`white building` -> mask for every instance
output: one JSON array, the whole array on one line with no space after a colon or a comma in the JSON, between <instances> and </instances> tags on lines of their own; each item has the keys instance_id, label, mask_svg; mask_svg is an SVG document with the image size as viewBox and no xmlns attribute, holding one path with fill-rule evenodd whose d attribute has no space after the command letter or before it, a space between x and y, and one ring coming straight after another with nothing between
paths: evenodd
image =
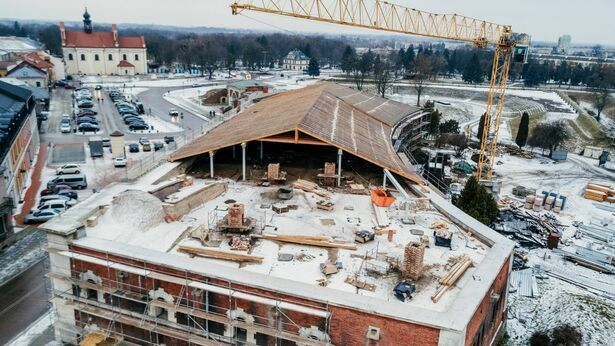
<instances>
[{"instance_id":1,"label":"white building","mask_svg":"<svg viewBox=\"0 0 615 346\"><path fill-rule=\"evenodd\" d=\"M84 26L83 31L67 31L62 21L60 25L60 29L63 53L67 74L92 75L131 75L147 73L147 57L145 40L143 36L119 36L117 25L113 24L111 32L93 32L89 12L84 12Z\"/></svg>"},{"instance_id":2,"label":"white building","mask_svg":"<svg viewBox=\"0 0 615 346\"><path fill-rule=\"evenodd\" d=\"M0 61L14 61L17 56L21 54L27 53L34 52L41 49L41 45L37 42L29 38L21 37L9 36L0 37Z\"/></svg>"},{"instance_id":3,"label":"white building","mask_svg":"<svg viewBox=\"0 0 615 346\"><path fill-rule=\"evenodd\" d=\"M569 35L563 35L558 39L557 52L557 53L564 54L569 54L571 45L571 36Z\"/></svg>"},{"instance_id":4,"label":"white building","mask_svg":"<svg viewBox=\"0 0 615 346\"><path fill-rule=\"evenodd\" d=\"M295 49L288 53L288 54L283 60L283 68L286 70L291 70L302 71L307 69L309 64L309 57L302 52L298 49Z\"/></svg>"}]
</instances>

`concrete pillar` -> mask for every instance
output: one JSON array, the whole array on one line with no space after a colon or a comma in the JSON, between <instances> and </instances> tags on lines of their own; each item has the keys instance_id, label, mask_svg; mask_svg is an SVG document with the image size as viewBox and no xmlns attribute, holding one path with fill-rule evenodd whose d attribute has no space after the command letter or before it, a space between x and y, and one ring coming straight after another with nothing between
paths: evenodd
<instances>
[{"instance_id":1,"label":"concrete pillar","mask_svg":"<svg viewBox=\"0 0 615 346\"><path fill-rule=\"evenodd\" d=\"M209 152L210 162L210 176L213 180L214 176L214 154L216 154L212 151Z\"/></svg>"},{"instance_id":2,"label":"concrete pillar","mask_svg":"<svg viewBox=\"0 0 615 346\"><path fill-rule=\"evenodd\" d=\"M337 153L338 159L338 164L337 162L338 167L337 180L337 186L340 187L341 185L341 173L342 157L343 153L342 149L338 149L338 155Z\"/></svg>"},{"instance_id":3,"label":"concrete pillar","mask_svg":"<svg viewBox=\"0 0 615 346\"><path fill-rule=\"evenodd\" d=\"M246 181L246 151L247 143L245 142L243 143L241 143L242 153L242 180L245 181ZM261 144L262 146L262 141Z\"/></svg>"}]
</instances>

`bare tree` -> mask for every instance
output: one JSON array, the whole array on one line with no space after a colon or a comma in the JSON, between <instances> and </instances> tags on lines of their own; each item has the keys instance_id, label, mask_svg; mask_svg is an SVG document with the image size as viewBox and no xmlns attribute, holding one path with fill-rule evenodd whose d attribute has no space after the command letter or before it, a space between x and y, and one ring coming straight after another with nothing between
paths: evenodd
<instances>
[{"instance_id":1,"label":"bare tree","mask_svg":"<svg viewBox=\"0 0 615 346\"><path fill-rule=\"evenodd\" d=\"M413 78L414 82L414 87L417 93L417 106L421 106L420 102L422 94L424 90L424 82L430 79L433 73L433 67L431 61L429 57L423 54L419 54L416 58L414 62L414 74Z\"/></svg>"},{"instance_id":2,"label":"bare tree","mask_svg":"<svg viewBox=\"0 0 615 346\"><path fill-rule=\"evenodd\" d=\"M530 146L549 150L549 157L551 157L554 151L558 149L563 143L571 138L571 136L564 121L560 120L559 121L549 122L544 122L537 125L533 130L528 142Z\"/></svg>"},{"instance_id":3,"label":"bare tree","mask_svg":"<svg viewBox=\"0 0 615 346\"><path fill-rule=\"evenodd\" d=\"M369 51L364 53L361 57L354 61L353 68L352 72L354 80L358 90L362 90L366 77L372 72L373 68L374 61L374 57L373 52Z\"/></svg>"},{"instance_id":4,"label":"bare tree","mask_svg":"<svg viewBox=\"0 0 615 346\"><path fill-rule=\"evenodd\" d=\"M374 78L376 85L378 94L379 94L384 98L386 92L394 78L393 77L391 64L387 61L382 59L378 56L374 64Z\"/></svg>"}]
</instances>

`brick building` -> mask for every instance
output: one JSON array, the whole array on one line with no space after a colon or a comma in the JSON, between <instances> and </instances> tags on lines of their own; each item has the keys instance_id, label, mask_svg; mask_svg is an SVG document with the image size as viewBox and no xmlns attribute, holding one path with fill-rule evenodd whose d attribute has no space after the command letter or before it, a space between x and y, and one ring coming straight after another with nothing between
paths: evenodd
<instances>
[{"instance_id":1,"label":"brick building","mask_svg":"<svg viewBox=\"0 0 615 346\"><path fill-rule=\"evenodd\" d=\"M129 344L212 345L491 345L504 325L508 277L514 244L459 210L426 185L411 167L404 167L403 153L396 154L391 140L394 126L420 110L359 94L341 86L325 83L264 99L178 151L157 175L135 184L113 185L41 226L48 234L55 307L57 312L56 338L74 344L89 338L102 337ZM297 180L291 200L275 199L278 186L259 186L268 163L291 154L295 161L277 161L290 179L300 173L305 180L319 172L308 170L314 163L324 166L336 158L339 177L336 191L326 191ZM390 182L396 188L388 192L397 199L388 207L375 205L370 195L356 194L346 187L351 171L369 181ZM404 258L406 244L420 242L421 254L411 262ZM361 242L354 242L359 233L373 227L396 231L376 233ZM400 263L418 263L420 270L412 270L413 279L405 278ZM448 245L439 244L435 227L445 228L450 235ZM234 220L242 220L240 225L253 224L252 228L228 230L225 225ZM228 178L242 171L233 179L190 178L185 174L202 176L209 167L211 177ZM437 296L452 271L460 274ZM332 207L325 210L315 207L324 198ZM455 270L460 258L470 261L463 269ZM412 292L397 294L400 286L413 288Z\"/></svg>"}]
</instances>

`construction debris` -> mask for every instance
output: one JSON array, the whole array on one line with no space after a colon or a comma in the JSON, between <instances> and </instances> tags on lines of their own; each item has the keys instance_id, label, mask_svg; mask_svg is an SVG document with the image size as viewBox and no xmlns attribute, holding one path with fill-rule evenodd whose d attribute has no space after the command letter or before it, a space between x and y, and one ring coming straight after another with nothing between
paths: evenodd
<instances>
[{"instance_id":1,"label":"construction debris","mask_svg":"<svg viewBox=\"0 0 615 346\"><path fill-rule=\"evenodd\" d=\"M244 212L244 205L240 203L233 203L228 207L228 211L226 216L218 223L216 227L218 231L229 232L237 232L244 233L249 232L253 229L255 225L255 221L253 218L245 217Z\"/></svg>"},{"instance_id":2,"label":"construction debris","mask_svg":"<svg viewBox=\"0 0 615 346\"><path fill-rule=\"evenodd\" d=\"M232 261L242 262L257 263L262 263L263 257L227 252L220 250L216 248L199 248L182 245L180 245L178 249L179 252L183 252L193 256L197 256L201 257Z\"/></svg>"},{"instance_id":3,"label":"construction debris","mask_svg":"<svg viewBox=\"0 0 615 346\"><path fill-rule=\"evenodd\" d=\"M391 195L388 191L380 187L377 187L371 191L371 199L373 204L379 207L389 207L395 202L396 198Z\"/></svg>"},{"instance_id":4,"label":"construction debris","mask_svg":"<svg viewBox=\"0 0 615 346\"><path fill-rule=\"evenodd\" d=\"M331 202L325 200L321 200L316 203L316 207L319 209L329 211L333 211L334 209L335 204Z\"/></svg>"},{"instance_id":5,"label":"construction debris","mask_svg":"<svg viewBox=\"0 0 615 346\"><path fill-rule=\"evenodd\" d=\"M362 230L364 231L359 231L355 233L355 241L359 243L366 243L374 240L375 238L375 233L369 232L370 231L366 231Z\"/></svg>"},{"instance_id":6,"label":"construction debris","mask_svg":"<svg viewBox=\"0 0 615 346\"><path fill-rule=\"evenodd\" d=\"M367 282L354 277L348 276L345 280L345 282L356 287L360 289L364 289L370 291L375 291L375 285L367 283Z\"/></svg>"},{"instance_id":7,"label":"construction debris","mask_svg":"<svg viewBox=\"0 0 615 346\"><path fill-rule=\"evenodd\" d=\"M533 297L537 297L539 294L536 278L533 274L533 270L529 267L528 269L513 271L510 276L510 292L519 292L520 296Z\"/></svg>"},{"instance_id":8,"label":"construction debris","mask_svg":"<svg viewBox=\"0 0 615 346\"><path fill-rule=\"evenodd\" d=\"M284 200L289 200L293 197L294 193L294 189L292 187L288 187L288 188L283 187L278 189L277 194L278 198Z\"/></svg>"},{"instance_id":9,"label":"construction debris","mask_svg":"<svg viewBox=\"0 0 615 346\"><path fill-rule=\"evenodd\" d=\"M559 223L552 214L534 215L522 209L514 209L499 212L497 221L493 223L491 227L498 232L512 237L519 242L522 246L531 248L542 247L547 247L549 238L551 238L550 247L556 247L562 233L562 228L568 227Z\"/></svg>"},{"instance_id":10,"label":"construction debris","mask_svg":"<svg viewBox=\"0 0 615 346\"><path fill-rule=\"evenodd\" d=\"M246 251L250 250L252 246L249 239L245 237L235 236L233 236L230 241L229 244L231 248L231 250Z\"/></svg>"},{"instance_id":11,"label":"construction debris","mask_svg":"<svg viewBox=\"0 0 615 346\"><path fill-rule=\"evenodd\" d=\"M462 255L456 262L447 273L446 275L440 278L439 282L440 286L436 291L431 297L432 301L436 303L440 300L444 293L453 286L462 277L466 270L472 266L474 262L466 255Z\"/></svg>"},{"instance_id":12,"label":"construction debris","mask_svg":"<svg viewBox=\"0 0 615 346\"><path fill-rule=\"evenodd\" d=\"M321 271L324 275L331 275L339 272L339 269L343 268L341 262L332 263L332 262L328 260L324 263L321 263L320 267Z\"/></svg>"},{"instance_id":13,"label":"construction debris","mask_svg":"<svg viewBox=\"0 0 615 346\"><path fill-rule=\"evenodd\" d=\"M292 184L293 187L304 191L313 193L321 197L326 198L330 198L331 196L329 192L320 189L318 185L315 183L310 182L306 180L299 179Z\"/></svg>"},{"instance_id":14,"label":"construction debris","mask_svg":"<svg viewBox=\"0 0 615 346\"><path fill-rule=\"evenodd\" d=\"M272 210L278 214L290 212L289 211L290 208L287 205L279 203L272 205Z\"/></svg>"},{"instance_id":15,"label":"construction debris","mask_svg":"<svg viewBox=\"0 0 615 346\"><path fill-rule=\"evenodd\" d=\"M349 184L348 185L349 189L352 194L356 194L361 195L367 194L367 190L364 185L360 184L353 183Z\"/></svg>"},{"instance_id":16,"label":"construction debris","mask_svg":"<svg viewBox=\"0 0 615 346\"><path fill-rule=\"evenodd\" d=\"M338 248L352 250L356 250L356 245L350 243L334 241L334 240L327 236L312 236L290 235L283 235L267 234L265 233L261 235L252 235L252 237L282 242L299 244L304 245L308 245L329 248Z\"/></svg>"},{"instance_id":17,"label":"construction debris","mask_svg":"<svg viewBox=\"0 0 615 346\"><path fill-rule=\"evenodd\" d=\"M601 202L607 201L612 203L615 202L615 189L613 189L611 185L607 184L599 183L595 183L589 182L586 187L584 193L584 198L596 201Z\"/></svg>"}]
</instances>

